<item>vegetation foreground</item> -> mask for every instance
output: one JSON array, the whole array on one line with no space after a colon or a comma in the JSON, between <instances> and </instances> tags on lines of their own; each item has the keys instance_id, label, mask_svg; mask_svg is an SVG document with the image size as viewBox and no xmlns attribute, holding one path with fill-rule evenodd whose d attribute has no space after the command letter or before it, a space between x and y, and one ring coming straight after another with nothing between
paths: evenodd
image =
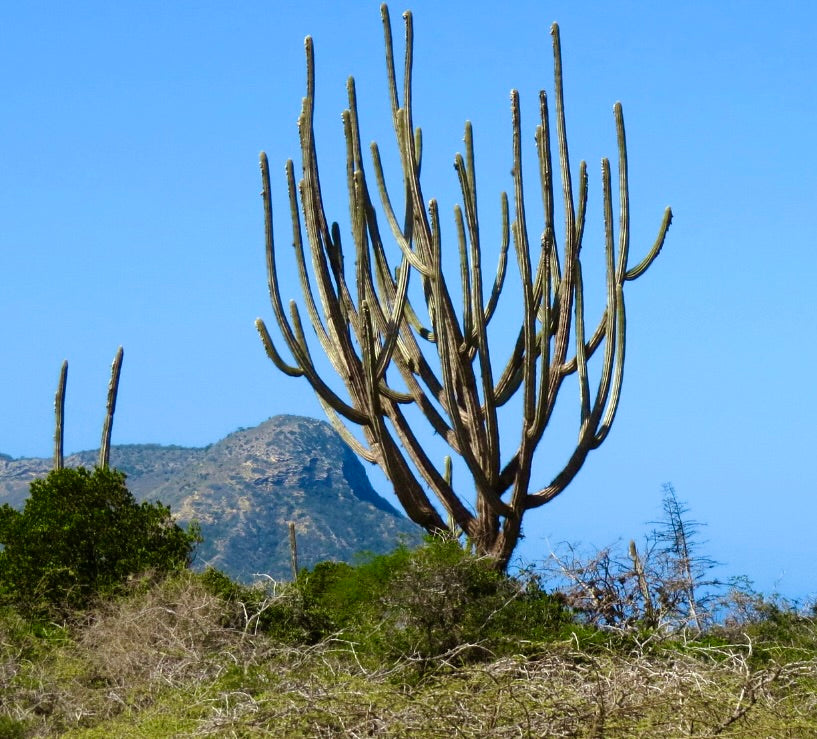
<instances>
[{"instance_id":1,"label":"vegetation foreground","mask_svg":"<svg viewBox=\"0 0 817 739\"><path fill-rule=\"evenodd\" d=\"M212 570L200 575L187 570L132 581L119 596L108 596L58 624L24 617L9 604L0 615L0 736L139 737L208 736L580 737L678 736L817 737L817 626L815 619L755 597L734 598L730 619L700 635L641 628L600 628L567 604L568 597L544 593L534 576L500 576L453 539L370 559L356 566L325 562L292 583L245 588Z\"/></svg>"}]
</instances>

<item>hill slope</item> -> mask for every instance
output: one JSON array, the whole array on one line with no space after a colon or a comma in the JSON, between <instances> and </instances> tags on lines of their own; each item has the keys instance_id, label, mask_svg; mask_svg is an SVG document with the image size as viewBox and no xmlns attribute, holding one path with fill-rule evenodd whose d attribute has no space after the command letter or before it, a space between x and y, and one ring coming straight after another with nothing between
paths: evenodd
<instances>
[{"instance_id":1,"label":"hill slope","mask_svg":"<svg viewBox=\"0 0 817 739\"><path fill-rule=\"evenodd\" d=\"M387 552L404 537L413 542L419 540L419 530L373 490L359 460L326 422L297 416L277 416L253 428L240 430L205 448L166 447L152 444L114 446L111 451L111 465L127 473L129 488L138 500L158 500L168 505L181 524L197 518L205 540L198 548L196 568L211 565L240 580L249 581L255 573L265 573L277 579L289 578L288 521L296 523L300 566L310 566L325 559L350 560L360 551ZM14 459L0 455L0 502L22 507L32 478L46 475L53 465L50 459ZM90 450L66 457L66 466L94 467L99 453Z\"/></svg>"}]
</instances>

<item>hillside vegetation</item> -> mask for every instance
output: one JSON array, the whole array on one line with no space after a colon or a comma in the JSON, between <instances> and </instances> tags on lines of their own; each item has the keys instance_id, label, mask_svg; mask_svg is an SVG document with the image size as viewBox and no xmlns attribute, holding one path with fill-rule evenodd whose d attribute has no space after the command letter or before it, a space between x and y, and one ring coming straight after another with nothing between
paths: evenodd
<instances>
[{"instance_id":1,"label":"hillside vegetation","mask_svg":"<svg viewBox=\"0 0 817 739\"><path fill-rule=\"evenodd\" d=\"M163 504L137 501L126 487L124 473L104 467L57 469L33 483L22 511L0 505L0 737L362 736L423 737L534 737L817 736L817 613L756 594L744 584L725 586L709 578L710 562L699 555L694 528L671 486L665 486L664 519L640 548L632 541L626 553L613 546L586 557L571 549L553 554L548 565L507 575L492 558L476 556L473 542L455 529L413 548L405 544L386 554L360 555L355 564L326 560L300 571L290 583L265 574L249 586L214 568L195 573L188 567L200 538L198 528L181 529Z\"/></svg>"},{"instance_id":2,"label":"hillside vegetation","mask_svg":"<svg viewBox=\"0 0 817 739\"><path fill-rule=\"evenodd\" d=\"M301 574L296 582L244 586L213 570L134 580L123 595L102 600L58 624L29 619L9 605L0 614L0 736L137 737L205 736L582 737L684 737L817 737L817 624L815 618L741 590L724 601L727 613L704 630L647 628L636 622L616 628L593 626L591 611L572 608L568 595L546 592L538 574L500 575L452 539L375 557L353 566L328 562Z\"/></svg>"}]
</instances>

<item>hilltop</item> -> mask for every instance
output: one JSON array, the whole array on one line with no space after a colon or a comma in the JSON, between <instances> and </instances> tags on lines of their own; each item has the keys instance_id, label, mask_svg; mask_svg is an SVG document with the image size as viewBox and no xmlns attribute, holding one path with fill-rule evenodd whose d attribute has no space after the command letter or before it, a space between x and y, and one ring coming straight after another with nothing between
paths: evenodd
<instances>
[{"instance_id":1,"label":"hilltop","mask_svg":"<svg viewBox=\"0 0 817 739\"><path fill-rule=\"evenodd\" d=\"M283 415L274 417L255 427L239 430L210 445L199 448L138 444L112 446L110 464L126 473L128 486L138 500L159 500L170 507L180 524L199 521L204 539L197 552L195 569L212 566L241 581L250 581L257 572L279 579L290 577L287 525L292 520L296 525L300 566L310 567L322 560L352 561L359 551L382 553L392 550L403 537L412 542L420 540L419 529L373 490L361 463L327 422L298 416ZM46 475L52 466L52 459L14 459L0 454L0 500L20 509L24 503L31 480ZM65 466L95 466L99 451L89 450L66 457Z\"/></svg>"}]
</instances>

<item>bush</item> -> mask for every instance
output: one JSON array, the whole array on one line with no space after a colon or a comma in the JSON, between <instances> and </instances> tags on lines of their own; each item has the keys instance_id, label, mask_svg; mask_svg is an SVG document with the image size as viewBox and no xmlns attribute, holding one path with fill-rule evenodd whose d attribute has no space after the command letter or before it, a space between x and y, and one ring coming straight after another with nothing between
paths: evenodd
<instances>
[{"instance_id":1,"label":"bush","mask_svg":"<svg viewBox=\"0 0 817 739\"><path fill-rule=\"evenodd\" d=\"M459 661L500 653L517 652L530 645L554 638L573 619L561 598L544 592L535 578L512 578L496 571L487 560L466 552L455 539L433 539L414 551L402 547L390 554L373 557L355 567L342 563L325 562L302 574L295 585L295 595L289 604L290 626L297 625L304 640L313 643L336 634L356 644L356 648L377 658L409 657L421 661L454 650Z\"/></svg>"},{"instance_id":2,"label":"bush","mask_svg":"<svg viewBox=\"0 0 817 739\"><path fill-rule=\"evenodd\" d=\"M0 715L0 736L3 739L24 739L27 734L27 729L25 723L8 716Z\"/></svg>"},{"instance_id":3,"label":"bush","mask_svg":"<svg viewBox=\"0 0 817 739\"><path fill-rule=\"evenodd\" d=\"M189 566L195 543L201 540L196 526L187 533L173 521L169 508L159 503L137 503L126 487L124 474L106 467L91 471L81 468L53 470L46 478L31 482L29 497L21 513L4 504L0 511L0 597L30 613L61 613L86 607L94 596L112 594L131 576L149 570L161 574Z\"/></svg>"},{"instance_id":4,"label":"bush","mask_svg":"<svg viewBox=\"0 0 817 739\"><path fill-rule=\"evenodd\" d=\"M457 660L522 651L524 646L554 638L572 618L562 599L544 592L535 578L513 578L495 570L490 560L476 556L463 549L455 538L435 541L413 552L404 565L390 580L381 599L383 618L388 626L380 632L386 652L403 654L423 659L451 652L457 653Z\"/></svg>"}]
</instances>

